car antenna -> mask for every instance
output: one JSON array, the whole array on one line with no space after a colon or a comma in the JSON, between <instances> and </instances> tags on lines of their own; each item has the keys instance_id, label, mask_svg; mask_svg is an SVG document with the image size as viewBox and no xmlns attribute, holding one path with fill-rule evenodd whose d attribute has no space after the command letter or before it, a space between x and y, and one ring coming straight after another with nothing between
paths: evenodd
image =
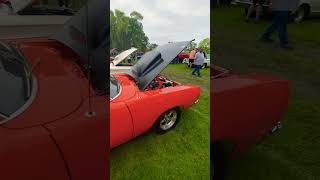
<instances>
[{"instance_id":1,"label":"car antenna","mask_svg":"<svg viewBox=\"0 0 320 180\"><path fill-rule=\"evenodd\" d=\"M87 38L86 43L87 50L88 68L87 74L88 78L88 101L89 111L86 112L86 116L90 118L90 117L94 117L96 115L93 109L91 98L91 61L90 50L89 43L90 39L89 26L89 12L88 3L85 5L86 9L86 34Z\"/></svg>"}]
</instances>

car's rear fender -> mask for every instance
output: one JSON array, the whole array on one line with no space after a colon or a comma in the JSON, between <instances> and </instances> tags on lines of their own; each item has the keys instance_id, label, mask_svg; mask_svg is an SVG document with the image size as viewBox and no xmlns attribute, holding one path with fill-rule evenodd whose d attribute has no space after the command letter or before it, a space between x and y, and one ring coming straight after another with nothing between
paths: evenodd
<instances>
[{"instance_id":1,"label":"car's rear fender","mask_svg":"<svg viewBox=\"0 0 320 180\"><path fill-rule=\"evenodd\" d=\"M198 100L200 93L200 89L198 86L178 85L180 86L171 87L150 91L142 91L138 92L136 97L125 102L129 108L133 118L135 135L136 136L145 132L152 127L156 120L165 112L170 109L178 107L182 109L186 109L190 107Z\"/></svg>"},{"instance_id":2,"label":"car's rear fender","mask_svg":"<svg viewBox=\"0 0 320 180\"><path fill-rule=\"evenodd\" d=\"M226 89L217 93L212 92L211 97L214 103L211 107L211 111L213 114L213 118L211 124L211 141L213 142L220 139L229 139L236 143L237 150L241 151L245 149L250 145L257 142L269 132L277 123L282 117L287 110L289 94L289 86L287 81L281 80L276 80L272 81L261 82L248 86L239 88L233 87L230 89Z\"/></svg>"}]
</instances>

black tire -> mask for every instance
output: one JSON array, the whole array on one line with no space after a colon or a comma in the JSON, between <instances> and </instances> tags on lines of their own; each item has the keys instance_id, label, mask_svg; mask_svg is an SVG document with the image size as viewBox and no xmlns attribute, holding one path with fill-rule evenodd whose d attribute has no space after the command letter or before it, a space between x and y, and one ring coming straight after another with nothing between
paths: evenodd
<instances>
[{"instance_id":1,"label":"black tire","mask_svg":"<svg viewBox=\"0 0 320 180\"><path fill-rule=\"evenodd\" d=\"M297 23L301 23L306 17L308 13L308 8L305 6L300 6L297 11L293 14L290 20L291 21Z\"/></svg>"},{"instance_id":2,"label":"black tire","mask_svg":"<svg viewBox=\"0 0 320 180\"><path fill-rule=\"evenodd\" d=\"M223 143L215 142L217 143L211 144L210 151L210 162L211 160L210 167L210 171L211 179L216 180L224 180L226 176L226 172L228 161L228 152Z\"/></svg>"},{"instance_id":3,"label":"black tire","mask_svg":"<svg viewBox=\"0 0 320 180\"><path fill-rule=\"evenodd\" d=\"M169 131L175 127L178 122L179 122L181 113L179 109L180 108L173 108L163 113L156 122L153 127L153 128L156 133L163 134ZM166 127L164 122L166 118L170 113L174 113L176 116L176 120L175 118L174 123L167 126ZM168 121L167 123L169 123Z\"/></svg>"}]
</instances>

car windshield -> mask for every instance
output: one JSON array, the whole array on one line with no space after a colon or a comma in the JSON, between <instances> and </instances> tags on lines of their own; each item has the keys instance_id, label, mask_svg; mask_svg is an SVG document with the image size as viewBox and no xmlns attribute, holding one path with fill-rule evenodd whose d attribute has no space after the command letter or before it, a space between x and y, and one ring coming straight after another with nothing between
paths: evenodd
<instances>
[{"instance_id":1,"label":"car windshield","mask_svg":"<svg viewBox=\"0 0 320 180\"><path fill-rule=\"evenodd\" d=\"M120 92L121 87L120 84L116 78L112 75L110 77L110 99L114 99Z\"/></svg>"},{"instance_id":2,"label":"car windshield","mask_svg":"<svg viewBox=\"0 0 320 180\"><path fill-rule=\"evenodd\" d=\"M20 108L24 105L29 98L31 93L31 79L29 71L30 70L29 65L21 54L20 50L13 45L8 43L0 42L0 82L1 86L0 97L0 113L2 116L9 117Z\"/></svg>"}]
</instances>

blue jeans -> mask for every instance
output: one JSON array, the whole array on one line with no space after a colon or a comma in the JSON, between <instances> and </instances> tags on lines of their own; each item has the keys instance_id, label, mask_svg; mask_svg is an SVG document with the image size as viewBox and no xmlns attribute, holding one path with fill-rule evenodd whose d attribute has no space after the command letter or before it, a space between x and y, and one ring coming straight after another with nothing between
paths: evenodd
<instances>
[{"instance_id":1,"label":"blue jeans","mask_svg":"<svg viewBox=\"0 0 320 180\"><path fill-rule=\"evenodd\" d=\"M288 36L287 25L290 11L274 11L275 16L273 22L266 30L262 36L262 38L269 39L270 39L273 32L277 30L278 32L281 46L287 46L288 44Z\"/></svg>"},{"instance_id":2,"label":"blue jeans","mask_svg":"<svg viewBox=\"0 0 320 180\"><path fill-rule=\"evenodd\" d=\"M192 75L195 75L196 72L198 77L199 75L200 77L200 73L201 65L195 65L195 67L193 71L192 70Z\"/></svg>"}]
</instances>

